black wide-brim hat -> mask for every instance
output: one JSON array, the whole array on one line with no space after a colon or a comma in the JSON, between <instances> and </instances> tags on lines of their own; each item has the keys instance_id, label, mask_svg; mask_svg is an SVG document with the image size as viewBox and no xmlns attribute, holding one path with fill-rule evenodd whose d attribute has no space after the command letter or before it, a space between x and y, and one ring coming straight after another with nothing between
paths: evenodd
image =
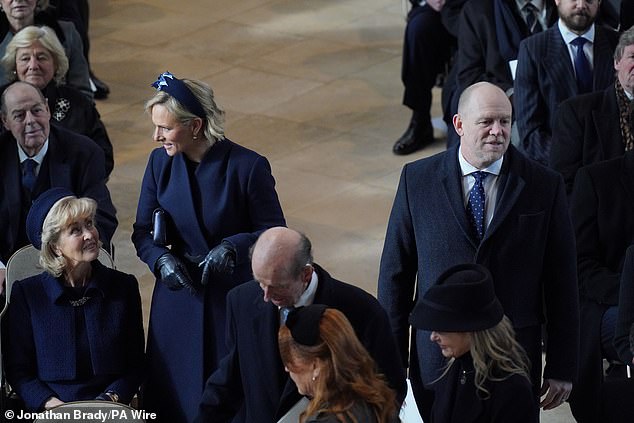
<instances>
[{"instance_id":1,"label":"black wide-brim hat","mask_svg":"<svg viewBox=\"0 0 634 423\"><path fill-rule=\"evenodd\" d=\"M55 203L63 198L70 196L76 196L73 192L66 188L60 187L56 187L48 190L39 195L35 201L33 202L26 219L26 232L29 240L33 246L39 250L41 249L41 244L42 228L46 217Z\"/></svg>"},{"instance_id":2,"label":"black wide-brim hat","mask_svg":"<svg viewBox=\"0 0 634 423\"><path fill-rule=\"evenodd\" d=\"M443 332L472 332L488 329L496 325L502 320L504 313L501 305L495 294L492 276L486 267L476 264L460 264L452 267L445 271L416 304L410 316L410 322L413 327L418 329Z\"/></svg>"}]
</instances>

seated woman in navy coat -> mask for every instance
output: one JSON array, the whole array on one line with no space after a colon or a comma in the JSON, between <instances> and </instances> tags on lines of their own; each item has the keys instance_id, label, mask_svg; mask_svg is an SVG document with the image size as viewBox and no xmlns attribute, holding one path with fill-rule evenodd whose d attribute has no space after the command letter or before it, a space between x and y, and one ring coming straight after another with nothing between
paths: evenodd
<instances>
[{"instance_id":1,"label":"seated woman in navy coat","mask_svg":"<svg viewBox=\"0 0 634 423\"><path fill-rule=\"evenodd\" d=\"M40 264L46 270L38 275L16 282L12 288L8 312L9 318L6 364L8 381L22 399L29 410L40 411L71 401L96 399L129 403L141 384L144 364L144 338L141 303L137 282L134 277L105 267L97 260L100 250L99 235L94 223L97 202L88 198L77 198L66 188L52 188L38 196L27 216L27 234L32 244L40 250Z\"/></svg>"},{"instance_id":2,"label":"seated woman in navy coat","mask_svg":"<svg viewBox=\"0 0 634 423\"><path fill-rule=\"evenodd\" d=\"M508 423L537 423L539 419L537 399L529 379L529 362L524 351L515 339L512 326L494 293L492 277L486 268L477 264L463 264L452 267L443 273L415 307L410 317L412 327L432 331L430 339L441 348L443 356L449 359L447 367L435 382L435 398L432 409L431 423Z\"/></svg>"},{"instance_id":3,"label":"seated woman in navy coat","mask_svg":"<svg viewBox=\"0 0 634 423\"><path fill-rule=\"evenodd\" d=\"M189 422L195 418L206 380L216 368L219 361L227 352L225 339L226 295L230 289L252 279L248 249L265 229L285 224L269 163L266 158L224 137L224 112L216 102L212 89L204 82L186 79L181 80L166 71L153 85L158 91L145 105L155 127L153 140L161 145L151 153L142 184L132 238L139 256L156 276L150 313L147 350L148 362L148 380L143 389L143 409L157 413L158 421L173 422Z\"/></svg>"}]
</instances>

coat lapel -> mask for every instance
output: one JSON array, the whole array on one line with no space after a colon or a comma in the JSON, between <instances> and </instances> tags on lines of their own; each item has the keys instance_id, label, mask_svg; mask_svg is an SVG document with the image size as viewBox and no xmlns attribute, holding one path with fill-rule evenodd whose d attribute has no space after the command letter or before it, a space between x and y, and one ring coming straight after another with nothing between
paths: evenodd
<instances>
[{"instance_id":1,"label":"coat lapel","mask_svg":"<svg viewBox=\"0 0 634 423\"><path fill-rule=\"evenodd\" d=\"M473 230L468 220L463 198L462 177L457 156L458 152L457 147L446 153L445 169L446 171L441 180L446 199L449 204L455 219L458 225L465 236L474 247L477 247L478 243Z\"/></svg>"},{"instance_id":2,"label":"coat lapel","mask_svg":"<svg viewBox=\"0 0 634 423\"><path fill-rule=\"evenodd\" d=\"M622 182L624 187L627 194L628 200L626 204L630 205L634 205L634 151L625 154L623 162ZM630 211L632 208L630 206Z\"/></svg>"},{"instance_id":3,"label":"coat lapel","mask_svg":"<svg viewBox=\"0 0 634 423\"><path fill-rule=\"evenodd\" d=\"M521 177L517 171L517 163L514 159L517 153L514 147L510 145L505 156L502 168L499 177L498 191L495 211L491 223L487 229L484 236L483 242L492 236L504 221L517 202L519 197L525 186L525 180Z\"/></svg>"},{"instance_id":4,"label":"coat lapel","mask_svg":"<svg viewBox=\"0 0 634 423\"><path fill-rule=\"evenodd\" d=\"M604 92L603 102L600 108L593 110L592 117L598 139L598 147L600 150L602 158L610 157L616 141L622 147L622 136L620 128L619 113L616 97L615 88L612 87Z\"/></svg>"},{"instance_id":5,"label":"coat lapel","mask_svg":"<svg viewBox=\"0 0 634 423\"><path fill-rule=\"evenodd\" d=\"M567 93L559 97L566 98L577 93L577 88L573 65L569 57L568 48L565 43L557 25L554 25L547 30L546 48L546 52L544 60L544 66L545 72L549 74L550 78L555 87L559 87L559 92Z\"/></svg>"},{"instance_id":6,"label":"coat lapel","mask_svg":"<svg viewBox=\"0 0 634 423\"><path fill-rule=\"evenodd\" d=\"M51 182L50 187L56 187L60 186L65 187L74 187L77 185L72 181L71 170L72 170L66 153L59 144L59 141L52 128L48 139L49 141L48 150L46 160L48 161L49 177ZM37 179L41 181L41 177Z\"/></svg>"},{"instance_id":7,"label":"coat lapel","mask_svg":"<svg viewBox=\"0 0 634 423\"><path fill-rule=\"evenodd\" d=\"M595 25L596 32L595 35L595 42L593 48L594 59L593 80L593 89L596 91L605 89L609 81L613 81L614 77L613 58L612 53L614 49L611 45L606 35L600 26Z\"/></svg>"},{"instance_id":8,"label":"coat lapel","mask_svg":"<svg viewBox=\"0 0 634 423\"><path fill-rule=\"evenodd\" d=\"M277 339L279 326L279 315L276 308L273 304L264 302L260 296L254 300L253 307L257 309L257 312L253 314L252 334L250 336L252 340L266 340L269 346L263 345L252 345L258 352L258 367L262 369L267 375L262 377L267 380L270 385L266 392L262 392L263 397L267 395L269 404L282 404L283 396L282 390L290 379L285 371L280 357Z\"/></svg>"},{"instance_id":9,"label":"coat lapel","mask_svg":"<svg viewBox=\"0 0 634 423\"><path fill-rule=\"evenodd\" d=\"M196 213L192 195L192 187L186 162L183 154L178 154L170 161L169 166L171 167L170 172L165 172L163 180L159 181L159 186L164 188L159 194L161 198L160 202L168 212L170 214L178 214L181 218L173 220L177 226L177 230L182 239L186 239L191 250L186 252L194 255L206 253L210 248L203 234L205 231L200 222Z\"/></svg>"}]
</instances>

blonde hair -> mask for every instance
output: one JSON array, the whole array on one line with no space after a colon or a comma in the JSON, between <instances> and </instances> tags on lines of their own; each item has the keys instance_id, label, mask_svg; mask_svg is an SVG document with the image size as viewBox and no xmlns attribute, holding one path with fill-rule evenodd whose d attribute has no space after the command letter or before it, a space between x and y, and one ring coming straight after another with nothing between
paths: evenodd
<instances>
[{"instance_id":1,"label":"blonde hair","mask_svg":"<svg viewBox=\"0 0 634 423\"><path fill-rule=\"evenodd\" d=\"M97 207L96 201L90 198L78 198L71 196L67 196L57 201L49 211L43 223L41 236L42 242L39 261L40 264L47 272L56 277L61 276L67 265L66 259L62 256L56 254L55 249L60 238L62 231L67 228L70 224L83 218L95 218Z\"/></svg>"},{"instance_id":2,"label":"blonde hair","mask_svg":"<svg viewBox=\"0 0 634 423\"><path fill-rule=\"evenodd\" d=\"M485 386L487 382L497 382L505 380L515 374L525 377L530 383L530 362L524 348L516 341L514 329L508 317L504 316L502 320L494 327L480 331L470 332L471 344L470 352L473 360L474 370L474 383L478 394L481 399L490 399L490 392ZM455 358L451 358L442 374L434 383L443 378L455 362Z\"/></svg>"},{"instance_id":3,"label":"blonde hair","mask_svg":"<svg viewBox=\"0 0 634 423\"><path fill-rule=\"evenodd\" d=\"M212 144L224 138L224 132L225 112L215 101L213 91L209 85L201 81L184 79L181 80L197 99L205 113L206 117L203 121L203 134ZM146 112L150 112L153 107L158 104L162 105L180 121L183 125L188 126L193 119L198 117L179 103L173 96L166 92L162 91L157 91L153 97L146 102L145 107Z\"/></svg>"},{"instance_id":4,"label":"blonde hair","mask_svg":"<svg viewBox=\"0 0 634 423\"><path fill-rule=\"evenodd\" d=\"M379 374L374 361L358 339L348 319L338 310L330 308L325 310L319 324L320 342L314 346L308 346L297 343L292 337L289 328L281 325L278 336L280 353L285 366L290 369L296 368L297 362L308 362L317 360L322 364L319 375L314 382L314 395L306 410L301 415L300 422L304 422L307 417L322 413L335 414L340 421L357 421L350 411L356 401L366 402L373 411L378 423L392 422L397 414L397 407L394 390L390 389L383 375Z\"/></svg>"},{"instance_id":5,"label":"blonde hair","mask_svg":"<svg viewBox=\"0 0 634 423\"><path fill-rule=\"evenodd\" d=\"M5 53L1 60L2 65L5 70L5 74L10 81L15 81L17 78L16 72L17 66L17 50L20 48L30 48L34 43L39 41L42 46L49 51L53 59L55 68L54 79L57 84L63 84L67 72L69 67L69 63L65 51L56 34L52 28L45 26L40 27L34 26L27 26L14 35L14 36L7 46Z\"/></svg>"}]
</instances>

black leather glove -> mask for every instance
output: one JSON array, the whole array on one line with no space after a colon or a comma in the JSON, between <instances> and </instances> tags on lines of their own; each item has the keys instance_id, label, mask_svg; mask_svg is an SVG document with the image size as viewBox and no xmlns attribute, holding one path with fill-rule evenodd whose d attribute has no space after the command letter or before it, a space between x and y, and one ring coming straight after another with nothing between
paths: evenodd
<instances>
[{"instance_id":1,"label":"black leather glove","mask_svg":"<svg viewBox=\"0 0 634 423\"><path fill-rule=\"evenodd\" d=\"M185 287L192 291L195 290L192 280L184 264L178 259L170 253L165 253L157 259L156 266L158 272L159 272L161 281L167 285L170 290L179 290Z\"/></svg>"},{"instance_id":2,"label":"black leather glove","mask_svg":"<svg viewBox=\"0 0 634 423\"><path fill-rule=\"evenodd\" d=\"M234 248L228 241L224 241L209 251L209 252L205 258L200 262L199 266L204 266L202 276L201 282L203 286L207 284L209 279L210 273L213 272L228 274L232 274L235 266L236 253Z\"/></svg>"}]
</instances>

